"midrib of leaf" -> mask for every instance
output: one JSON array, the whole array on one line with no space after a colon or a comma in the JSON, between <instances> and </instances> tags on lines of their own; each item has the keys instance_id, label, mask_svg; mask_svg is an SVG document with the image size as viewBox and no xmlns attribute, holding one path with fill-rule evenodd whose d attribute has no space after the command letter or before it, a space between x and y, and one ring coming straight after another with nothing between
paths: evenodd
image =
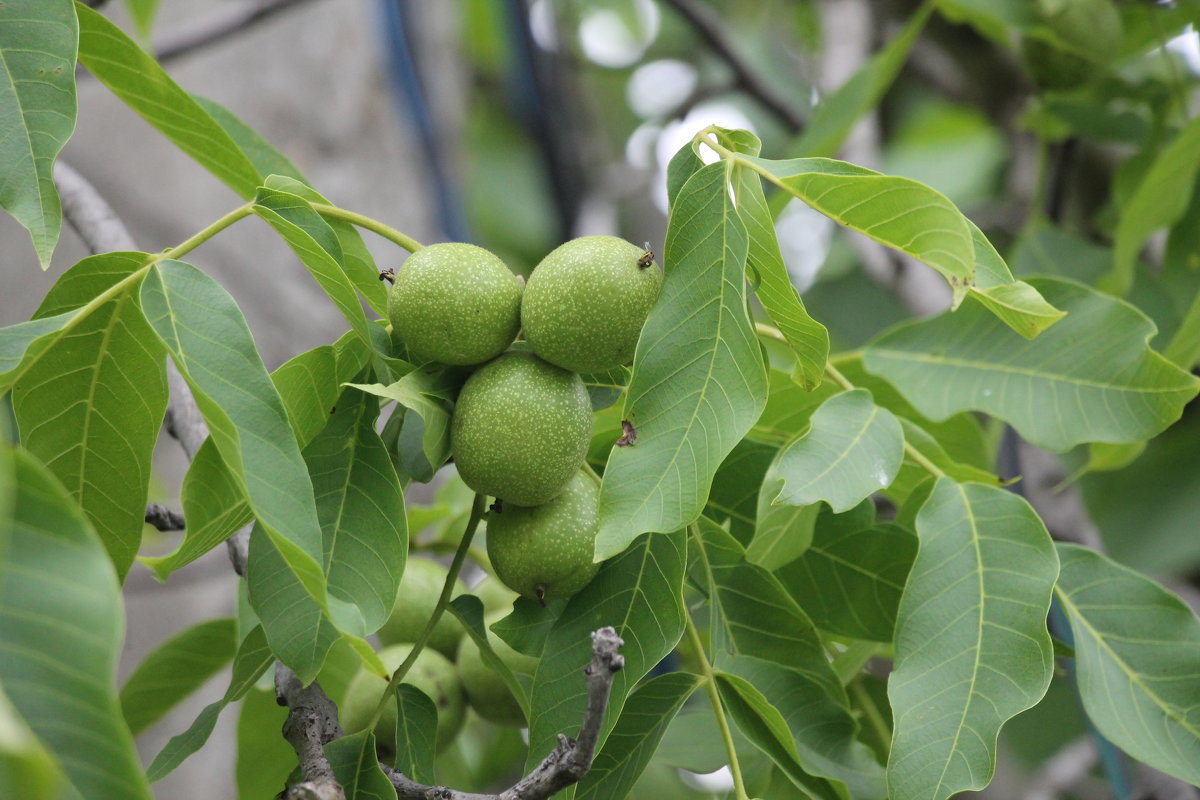
<instances>
[{"instance_id":1,"label":"midrib of leaf","mask_svg":"<svg viewBox=\"0 0 1200 800\"><path fill-rule=\"evenodd\" d=\"M881 347L877 349L878 353L887 358L994 372L1002 372L1046 380L1050 382L1137 394L1178 393L1182 389L1178 386L1173 386L1157 388L1151 387L1144 388L1119 384L1107 384L1076 377L1044 372L1029 368L1022 368L996 362L973 361L969 360L903 350L894 350Z\"/></svg>"},{"instance_id":2,"label":"midrib of leaf","mask_svg":"<svg viewBox=\"0 0 1200 800\"><path fill-rule=\"evenodd\" d=\"M832 553L828 550L818 546L813 545L809 548L823 557L840 565L848 569L871 579L876 580L898 591L902 591L904 587L903 584L898 584L888 579L884 578L882 574L872 572L864 569L858 565Z\"/></svg>"},{"instance_id":3,"label":"midrib of leaf","mask_svg":"<svg viewBox=\"0 0 1200 800\"><path fill-rule=\"evenodd\" d=\"M695 539L695 544L709 587L708 599L717 611L727 638L733 642L732 630L728 620L721 598L721 594L718 588L704 544L696 526L692 525L688 527L691 538Z\"/></svg>"},{"instance_id":4,"label":"midrib of leaf","mask_svg":"<svg viewBox=\"0 0 1200 800\"><path fill-rule=\"evenodd\" d=\"M748 524L754 524L755 520L751 517L741 512L714 501L710 499L707 504L710 507Z\"/></svg>"},{"instance_id":5,"label":"midrib of leaf","mask_svg":"<svg viewBox=\"0 0 1200 800\"><path fill-rule=\"evenodd\" d=\"M704 383L702 388L696 392L696 401L670 461L673 466L684 445L689 440L691 432L699 416L698 412L707 395L707 389L712 383L713 370L721 344L723 330L725 326L725 315L722 311L717 314L717 324L715 334L712 338L713 344L707 354L708 364ZM727 231L727 221L729 217L729 197L723 183L722 188L723 203L722 207L724 212L720 226L722 278L719 293L716 301L722 310L726 309L727 281L724 277L724 266L730 249ZM625 514L625 518L634 518L648 503L650 498L657 494L669 471L662 470L651 491L644 492L642 500L632 512ZM709 239L717 234L713 233L696 243L675 260L684 259ZM692 215L693 219L701 211L697 211ZM644 394L654 387L648 387Z\"/></svg>"},{"instance_id":6,"label":"midrib of leaf","mask_svg":"<svg viewBox=\"0 0 1200 800\"><path fill-rule=\"evenodd\" d=\"M328 551L330 555L329 563L325 565L323 570L326 580L328 580L333 561L332 554L336 552L337 543L341 530L347 504L348 495L352 480L354 454L357 450L359 425L361 424L361 412L354 424L348 445L344 449L350 451L350 466L343 471L344 479L338 488L340 497L338 511L334 526L332 539ZM360 404L360 409L365 410L366 404Z\"/></svg>"},{"instance_id":7,"label":"midrib of leaf","mask_svg":"<svg viewBox=\"0 0 1200 800\"><path fill-rule=\"evenodd\" d=\"M841 453L823 470L815 475L808 478L804 485L809 487L818 480L831 472L836 466L842 462L853 449L863 438L870 425L879 414L879 407L872 402L872 409L868 418L860 429L855 434L847 447L843 448Z\"/></svg>"},{"instance_id":8,"label":"midrib of leaf","mask_svg":"<svg viewBox=\"0 0 1200 800\"><path fill-rule=\"evenodd\" d=\"M973 665L968 690L967 700L963 705L959 723L956 727L949 757L945 761L934 795L937 796L944 784L945 776L958 750L958 744L969 712L973 705L975 696L975 686L979 672L985 616L984 611L987 598L983 575L983 557L979 544L979 532L974 512L962 484L955 482L954 485L962 500L971 529L971 540L976 560L976 573L980 598L978 608L978 621Z\"/></svg>"},{"instance_id":9,"label":"midrib of leaf","mask_svg":"<svg viewBox=\"0 0 1200 800\"><path fill-rule=\"evenodd\" d=\"M116 304L109 321L104 330L100 349L101 357L91 369L91 379L87 395L87 407L90 411L93 407L100 369L99 365L107 357L109 340L113 330L120 318L120 313L123 306L130 298L131 293L122 293L116 300ZM79 461L79 481L78 494L80 505L85 508L89 508L89 504L84 501L84 490L87 485L86 474L86 463L90 449L85 444L81 449ZM93 414L89 412L84 414L84 425L81 437L82 442L87 443L90 438L90 431Z\"/></svg>"},{"instance_id":10,"label":"midrib of leaf","mask_svg":"<svg viewBox=\"0 0 1200 800\"><path fill-rule=\"evenodd\" d=\"M643 556L638 568L637 579L634 584L635 588L642 586L642 579L645 573L650 553L649 539L643 549ZM627 605L626 611L621 624L621 630L623 631L628 629L634 603L633 599L641 592L640 588L636 588L632 592L631 600ZM615 718L612 723L615 724Z\"/></svg>"},{"instance_id":11,"label":"midrib of leaf","mask_svg":"<svg viewBox=\"0 0 1200 800\"><path fill-rule=\"evenodd\" d=\"M1200 739L1200 728L1190 725L1185 718L1178 717L1171 705L1165 705L1163 700L1142 681L1139 673L1132 669L1109 645L1105 637L1087 621L1086 617L1080 611L1080 607L1070 600L1071 595L1079 592L1091 586L1106 582L1105 580L1077 587L1072 593L1063 592L1056 584L1053 591L1064 605L1074 611L1072 622L1077 618L1080 622L1131 681L1163 711L1165 715L1178 724L1198 739Z\"/></svg>"}]
</instances>

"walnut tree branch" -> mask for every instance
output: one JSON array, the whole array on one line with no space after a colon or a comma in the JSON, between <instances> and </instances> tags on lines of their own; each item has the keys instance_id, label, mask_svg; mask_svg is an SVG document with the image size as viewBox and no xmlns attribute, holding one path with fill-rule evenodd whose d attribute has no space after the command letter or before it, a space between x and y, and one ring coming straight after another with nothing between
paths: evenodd
<instances>
[{"instance_id":1,"label":"walnut tree branch","mask_svg":"<svg viewBox=\"0 0 1200 800\"><path fill-rule=\"evenodd\" d=\"M795 132L804 128L804 116L762 78L737 51L726 31L726 27L712 10L696 0L664 0L664 4L674 9L697 33L714 53L718 55L731 69L740 87L749 95Z\"/></svg>"},{"instance_id":2,"label":"walnut tree branch","mask_svg":"<svg viewBox=\"0 0 1200 800\"><path fill-rule=\"evenodd\" d=\"M283 736L297 753L302 782L290 786L283 796L284 800L345 800L344 790L337 782L323 746L345 734L338 722L336 706L325 694L317 682L304 686L292 670L277 662L275 676L277 704L290 708L283 729Z\"/></svg>"},{"instance_id":3,"label":"walnut tree branch","mask_svg":"<svg viewBox=\"0 0 1200 800\"><path fill-rule=\"evenodd\" d=\"M220 11L214 12L191 27L163 35L155 44L156 57L162 63L221 41L242 32L279 13L306 5L312 0L255 0L230 5Z\"/></svg>"},{"instance_id":4,"label":"walnut tree branch","mask_svg":"<svg viewBox=\"0 0 1200 800\"><path fill-rule=\"evenodd\" d=\"M151 503L146 506L145 522L154 526L157 530L165 532L183 530L185 526L185 520L181 513L156 503Z\"/></svg>"},{"instance_id":5,"label":"walnut tree branch","mask_svg":"<svg viewBox=\"0 0 1200 800\"><path fill-rule=\"evenodd\" d=\"M559 733L557 746L532 771L511 787L498 794L480 794L461 792L445 787L427 786L414 782L398 771L384 767L385 772L397 790L398 800L544 800L564 788L581 780L590 769L608 704L614 677L624 666L624 658L617 652L624 643L612 627L604 627L592 632L592 658L584 673L587 684L587 702L578 737L573 739Z\"/></svg>"}]
</instances>

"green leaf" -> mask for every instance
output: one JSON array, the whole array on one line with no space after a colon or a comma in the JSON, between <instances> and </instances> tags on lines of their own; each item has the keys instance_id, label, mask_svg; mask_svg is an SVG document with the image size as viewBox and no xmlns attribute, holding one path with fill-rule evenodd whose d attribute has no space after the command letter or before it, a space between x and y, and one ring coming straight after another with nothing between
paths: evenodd
<instances>
[{"instance_id":1,"label":"green leaf","mask_svg":"<svg viewBox=\"0 0 1200 800\"><path fill-rule=\"evenodd\" d=\"M1169 226L1184 215L1189 203L1200 166L1200 117L1187 124L1168 145L1159 152L1130 197L1121 209L1114 238L1114 269L1100 282L1103 288L1119 295L1125 295L1132 286L1139 252L1149 235L1160 228Z\"/></svg>"},{"instance_id":2,"label":"green leaf","mask_svg":"<svg viewBox=\"0 0 1200 800\"><path fill-rule=\"evenodd\" d=\"M698 535L692 535L693 549L689 571L700 585L707 587L719 629L719 636L731 652L753 656L785 666L807 677L832 697L844 702L845 693L825 654L820 637L808 616L794 601L775 577L760 566L746 562L741 546L726 532L709 520L701 518Z\"/></svg>"},{"instance_id":3,"label":"green leaf","mask_svg":"<svg viewBox=\"0 0 1200 800\"><path fill-rule=\"evenodd\" d=\"M297 765L297 758L293 749L280 734L288 713L288 708L278 705L274 690L253 689L245 696L240 709L237 726L237 750L235 774L239 800L261 800L275 796L283 787L288 776Z\"/></svg>"},{"instance_id":4,"label":"green leaf","mask_svg":"<svg viewBox=\"0 0 1200 800\"><path fill-rule=\"evenodd\" d=\"M814 527L812 544L802 556L776 570L776 575L792 597L809 615L817 628L854 639L884 642L892 642L897 610L907 577L917 551L917 540L911 531L892 523L875 523L873 503L865 501L853 511L836 515L823 508Z\"/></svg>"},{"instance_id":5,"label":"green leaf","mask_svg":"<svg viewBox=\"0 0 1200 800\"><path fill-rule=\"evenodd\" d=\"M826 781L808 774L801 765L794 741L785 721L778 710L746 679L724 672L716 672L715 677L721 700L734 722L747 739L768 756L786 774L789 779L809 797L821 800L839 800L841 794Z\"/></svg>"},{"instance_id":6,"label":"green leaf","mask_svg":"<svg viewBox=\"0 0 1200 800\"><path fill-rule=\"evenodd\" d=\"M802 134L788 150L799 156L833 157L838 152L858 120L877 105L893 84L936 3L926 2L911 16L903 29L838 89L819 100L806 124Z\"/></svg>"},{"instance_id":7,"label":"green leaf","mask_svg":"<svg viewBox=\"0 0 1200 800\"><path fill-rule=\"evenodd\" d=\"M28 800L57 800L67 795L64 779L55 761L20 716L0 687L0 795Z\"/></svg>"},{"instance_id":8,"label":"green leaf","mask_svg":"<svg viewBox=\"0 0 1200 800\"><path fill-rule=\"evenodd\" d=\"M960 411L979 409L1010 423L1030 442L1057 452L1088 441L1131 442L1155 436L1178 418L1185 403L1197 394L1200 383L1145 345L1156 329L1149 319L1125 303L1074 282L1046 278L1030 281L1049 301L1069 314L1031 342L1016 336L978 304L968 303L955 314L900 325L879 337L867 347L865 366L894 384L923 415L940 420Z\"/></svg>"},{"instance_id":9,"label":"green leaf","mask_svg":"<svg viewBox=\"0 0 1200 800\"><path fill-rule=\"evenodd\" d=\"M75 503L53 476L24 451L12 451L17 489L9 520L0 520L0 681L17 711L58 762L77 790L99 800L151 797L138 762L131 735L122 718L115 685L115 669L124 630L118 580L109 558Z\"/></svg>"},{"instance_id":10,"label":"green leaf","mask_svg":"<svg viewBox=\"0 0 1200 800\"><path fill-rule=\"evenodd\" d=\"M728 658L722 655L717 658L717 667L726 673L738 676L758 690L769 704L779 711L790 732L799 762L806 773L844 783L853 797L862 800L877 800L886 796L883 766L877 762L868 747L856 739L860 726L849 709L834 700L816 683L809 678L785 667L748 656Z\"/></svg>"},{"instance_id":11,"label":"green leaf","mask_svg":"<svg viewBox=\"0 0 1200 800\"><path fill-rule=\"evenodd\" d=\"M706 515L721 523L728 519L730 531L739 542L749 542L754 538L759 507L758 496L766 473L777 451L777 447L746 439L738 443L718 468L705 510Z\"/></svg>"},{"instance_id":12,"label":"green leaf","mask_svg":"<svg viewBox=\"0 0 1200 800\"><path fill-rule=\"evenodd\" d=\"M984 788L994 774L997 736L1004 722L1041 700L1052 676L1052 647L1045 620L1059 563L1045 526L1025 500L1002 489L940 478L917 517L918 552L901 599L896 628L896 667L887 684L895 721L893 742L888 765L889 798L944 799L961 791Z\"/></svg>"},{"instance_id":13,"label":"green leaf","mask_svg":"<svg viewBox=\"0 0 1200 800\"><path fill-rule=\"evenodd\" d=\"M559 733L576 729L586 706L587 688L581 672L591 659L591 633L602 626L612 626L625 643L621 650L626 666L615 675L609 703L598 743L600 747L618 719L630 691L646 673L675 648L684 631L682 591L686 544L683 531L643 535L616 557L605 563L590 584L570 600L549 633L533 682L530 703L529 753L527 767L532 768L555 746Z\"/></svg>"},{"instance_id":14,"label":"green leaf","mask_svg":"<svg viewBox=\"0 0 1200 800\"><path fill-rule=\"evenodd\" d=\"M20 428L22 444L60 480L82 508L108 550L122 581L141 543L152 455L168 400L163 348L145 321L139 303L137 274L148 257L140 253L110 253L82 260L65 273L47 295L34 318L53 318L88 305L97 295L124 281L122 289L102 303L90 306L89 312L27 366L12 395L14 415Z\"/></svg>"},{"instance_id":15,"label":"green leaf","mask_svg":"<svg viewBox=\"0 0 1200 800\"><path fill-rule=\"evenodd\" d=\"M376 753L375 737L372 730L368 729L326 743L324 749L338 782L344 789L346 800L396 800L396 790L380 768Z\"/></svg>"},{"instance_id":16,"label":"green leaf","mask_svg":"<svg viewBox=\"0 0 1200 800\"><path fill-rule=\"evenodd\" d=\"M309 594L289 567L272 540L263 530L261 523L256 523L250 534L246 578L250 604L259 619L272 651L279 660L293 670L305 685L315 679L333 645L339 638L339 631L322 608Z\"/></svg>"},{"instance_id":17,"label":"green leaf","mask_svg":"<svg viewBox=\"0 0 1200 800\"><path fill-rule=\"evenodd\" d=\"M530 598L518 597L513 604L513 611L498 622L491 624L490 629L514 650L535 657L540 658L544 650L546 641L565 606L565 601L553 602L545 606Z\"/></svg>"},{"instance_id":18,"label":"green leaf","mask_svg":"<svg viewBox=\"0 0 1200 800\"><path fill-rule=\"evenodd\" d=\"M699 156L694 142L690 142L679 149L671 159L668 164L666 177L668 202L668 207L673 208L680 191L691 177L705 165Z\"/></svg>"},{"instance_id":19,"label":"green leaf","mask_svg":"<svg viewBox=\"0 0 1200 800\"><path fill-rule=\"evenodd\" d=\"M326 426L303 451L315 492L316 506L324 537L325 569L331 611L340 629L362 637L378 630L391 614L407 555L408 535L403 494L389 455L374 426L379 407L375 398L353 389L344 390Z\"/></svg>"},{"instance_id":20,"label":"green leaf","mask_svg":"<svg viewBox=\"0 0 1200 800\"><path fill-rule=\"evenodd\" d=\"M61 207L53 179L54 162L75 129L76 113L75 63L79 39L78 25L72 0L7 0L0 8L0 204L29 231L42 269L47 269L61 230Z\"/></svg>"},{"instance_id":21,"label":"green leaf","mask_svg":"<svg viewBox=\"0 0 1200 800\"><path fill-rule=\"evenodd\" d=\"M288 158L273 147L270 143L231 112L216 102L193 94L193 99L225 130L262 176L267 176L265 182L268 187L297 195L310 202L328 204L328 200L309 186L306 179ZM335 231L341 245L346 272L357 289L366 299L370 307L381 316L386 316L387 288L379 279L379 270L361 235L353 224L342 220L326 219L326 223Z\"/></svg>"},{"instance_id":22,"label":"green leaf","mask_svg":"<svg viewBox=\"0 0 1200 800\"><path fill-rule=\"evenodd\" d=\"M976 284L970 288L971 295L977 299L1004 323L1027 339L1032 339L1063 317L1066 313L1049 304L1036 288L1023 281L1016 281L1000 255L975 224L969 221L975 246L976 268Z\"/></svg>"},{"instance_id":23,"label":"green leaf","mask_svg":"<svg viewBox=\"0 0 1200 800\"><path fill-rule=\"evenodd\" d=\"M275 660L261 626L255 626L242 641L234 657L231 680L222 698L206 707L187 730L173 737L155 758L145 773L149 781L157 781L171 772L188 757L204 745L212 731L219 715L226 705L243 697L254 685L258 679Z\"/></svg>"},{"instance_id":24,"label":"green leaf","mask_svg":"<svg viewBox=\"0 0 1200 800\"><path fill-rule=\"evenodd\" d=\"M322 532L317 518L312 486L284 406L261 361L242 314L231 296L211 278L185 262L169 260L156 263L143 282L141 296L147 319L166 346L192 390L213 441L268 536L309 593L323 606L326 599L325 577L322 568Z\"/></svg>"},{"instance_id":25,"label":"green leaf","mask_svg":"<svg viewBox=\"0 0 1200 800\"><path fill-rule=\"evenodd\" d=\"M9 326L0 327L0 391L5 391L12 387L25 371L68 331L82 319L86 317L86 310L79 310Z\"/></svg>"},{"instance_id":26,"label":"green leaf","mask_svg":"<svg viewBox=\"0 0 1200 800\"><path fill-rule=\"evenodd\" d=\"M483 606L479 598L472 595L460 595L451 601L446 611L457 618L470 638L479 650L482 661L499 676L519 704L527 720L529 716L529 700L525 688L516 677L506 663L497 656L488 638L485 627Z\"/></svg>"},{"instance_id":27,"label":"green leaf","mask_svg":"<svg viewBox=\"0 0 1200 800\"><path fill-rule=\"evenodd\" d=\"M601 411L614 405L622 396L629 382L630 372L629 368L624 366L618 366L605 372L586 374L581 376L589 395L593 412Z\"/></svg>"},{"instance_id":28,"label":"green leaf","mask_svg":"<svg viewBox=\"0 0 1200 800\"><path fill-rule=\"evenodd\" d=\"M950 477L960 482L970 481L995 486L1003 485L1001 481L993 472L954 460L943 448L941 442L915 423L902 417L900 421L905 440L911 449L906 448L904 460L899 473L884 494L899 505L904 503L916 488L932 478L927 464L932 464Z\"/></svg>"},{"instance_id":29,"label":"green leaf","mask_svg":"<svg viewBox=\"0 0 1200 800\"><path fill-rule=\"evenodd\" d=\"M975 281L975 249L969 222L949 199L931 188L911 179L889 176L844 162L825 158L806 158L777 161L739 154L735 160L747 164L778 186L836 222L926 263L944 276L951 286L957 307Z\"/></svg>"},{"instance_id":30,"label":"green leaf","mask_svg":"<svg viewBox=\"0 0 1200 800\"><path fill-rule=\"evenodd\" d=\"M400 684L397 689L396 752L395 768L416 781L428 785L436 784L434 769L435 737L429 732L437 730L438 713L433 701L417 687L407 684Z\"/></svg>"},{"instance_id":31,"label":"green leaf","mask_svg":"<svg viewBox=\"0 0 1200 800\"><path fill-rule=\"evenodd\" d=\"M79 61L117 96L177 146L243 198L251 198L262 177L235 142L194 99L171 79L153 57L145 52L121 30L101 14L81 4L76 4L80 27L79 46Z\"/></svg>"},{"instance_id":32,"label":"green leaf","mask_svg":"<svg viewBox=\"0 0 1200 800\"><path fill-rule=\"evenodd\" d=\"M813 412L826 400L842 390L834 383L824 382L817 389L810 391L804 389L785 371L772 368L769 373L769 393L766 407L749 434L749 438L778 446L785 444L806 427Z\"/></svg>"},{"instance_id":33,"label":"green leaf","mask_svg":"<svg viewBox=\"0 0 1200 800\"><path fill-rule=\"evenodd\" d=\"M663 736L682 705L699 685L700 677L689 673L673 672L656 677L639 686L631 695L619 719L613 728L603 749L596 755L590 770L580 783L576 796L577 800L624 800L652 758Z\"/></svg>"},{"instance_id":34,"label":"green leaf","mask_svg":"<svg viewBox=\"0 0 1200 800\"><path fill-rule=\"evenodd\" d=\"M209 438L198 450L185 475L181 494L184 515L188 526L179 548L168 556L140 558L161 579L199 557L224 541L234 532L252 519L252 513L243 491L223 460L213 441ZM369 352L352 333L348 333L338 342L350 342L347 347L323 345L290 359L272 373L271 379L286 408L289 421L301 446L306 446L327 423L344 381L361 370Z\"/></svg>"},{"instance_id":35,"label":"green leaf","mask_svg":"<svg viewBox=\"0 0 1200 800\"><path fill-rule=\"evenodd\" d=\"M125 5L131 18L132 18L139 37L144 40L148 40L152 31L154 19L158 10L159 0L125 0Z\"/></svg>"},{"instance_id":36,"label":"green leaf","mask_svg":"<svg viewBox=\"0 0 1200 800\"><path fill-rule=\"evenodd\" d=\"M646 531L671 531L690 523L701 513L715 472L723 459L754 424L765 404L767 387L762 355L746 307L744 272L747 245L745 230L732 208L723 164L712 164L696 172L679 192L668 226L663 294L652 310L639 340L623 415L636 429L638 442L634 446L614 448L605 470L600 499L600 528L595 542L598 560L623 551L635 537Z\"/></svg>"},{"instance_id":37,"label":"green leaf","mask_svg":"<svg viewBox=\"0 0 1200 800\"><path fill-rule=\"evenodd\" d=\"M748 234L748 264L757 274L757 296L767 314L778 328L797 359L796 372L800 377L798 382L809 391L821 384L829 351L829 335L824 326L809 316L785 266L774 228L774 218L767 203L760 175L743 166L736 169L733 184L737 206L737 213ZM746 131L730 131L717 134L724 138L733 137L743 146L736 148L755 156L760 153L759 139Z\"/></svg>"},{"instance_id":38,"label":"green leaf","mask_svg":"<svg viewBox=\"0 0 1200 800\"><path fill-rule=\"evenodd\" d=\"M814 526L820 508L819 504L806 506L772 505L771 501L778 488L777 475L769 473L759 487L754 537L746 548L746 560L772 571L802 555L811 544Z\"/></svg>"},{"instance_id":39,"label":"green leaf","mask_svg":"<svg viewBox=\"0 0 1200 800\"><path fill-rule=\"evenodd\" d=\"M770 474L782 486L773 502L796 506L812 505L824 499L837 512L847 511L874 493L890 485L900 468L904 455L903 431L897 419L887 410L874 404L871 393L864 389L855 389L834 396L825 402L812 416L809 429L780 450Z\"/></svg>"},{"instance_id":40,"label":"green leaf","mask_svg":"<svg viewBox=\"0 0 1200 800\"><path fill-rule=\"evenodd\" d=\"M135 736L152 725L224 667L233 657L238 645L235 619L221 618L197 624L173 636L147 655L126 681L120 692L120 701L125 721Z\"/></svg>"},{"instance_id":41,"label":"green leaf","mask_svg":"<svg viewBox=\"0 0 1200 800\"><path fill-rule=\"evenodd\" d=\"M428 481L450 456L450 431L453 377L447 371L419 369L409 373L391 385L350 383L353 388L396 402L412 414L405 413L400 442L401 469L417 480Z\"/></svg>"},{"instance_id":42,"label":"green leaf","mask_svg":"<svg viewBox=\"0 0 1200 800\"><path fill-rule=\"evenodd\" d=\"M1138 760L1192 784L1200 784L1200 621L1186 604L1154 582L1092 550L1070 544L1057 544L1062 566L1055 592L1069 619L1073 635L1079 692L1089 717L1103 735Z\"/></svg>"},{"instance_id":43,"label":"green leaf","mask_svg":"<svg viewBox=\"0 0 1200 800\"><path fill-rule=\"evenodd\" d=\"M1200 290L1194 296L1180 325L1163 352L1164 357L1184 370L1189 371L1200 361Z\"/></svg>"},{"instance_id":44,"label":"green leaf","mask_svg":"<svg viewBox=\"0 0 1200 800\"><path fill-rule=\"evenodd\" d=\"M369 325L356 292L345 271L341 244L335 232L307 201L297 195L265 187L259 187L254 199L253 212L268 223L284 239L356 333L366 344L371 342Z\"/></svg>"}]
</instances>

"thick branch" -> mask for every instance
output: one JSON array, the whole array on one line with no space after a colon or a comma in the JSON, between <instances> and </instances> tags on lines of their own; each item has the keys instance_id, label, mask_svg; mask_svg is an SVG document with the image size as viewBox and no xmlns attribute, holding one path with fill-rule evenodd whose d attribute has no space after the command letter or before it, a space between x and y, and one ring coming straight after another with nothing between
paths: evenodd
<instances>
[{"instance_id":1,"label":"thick branch","mask_svg":"<svg viewBox=\"0 0 1200 800\"><path fill-rule=\"evenodd\" d=\"M147 504L145 515L145 522L154 526L157 530L165 532L183 530L185 526L185 520L181 513L156 503Z\"/></svg>"},{"instance_id":2,"label":"thick branch","mask_svg":"<svg viewBox=\"0 0 1200 800\"><path fill-rule=\"evenodd\" d=\"M624 667L624 659L618 652L623 642L612 627L604 627L592 633L593 652L591 661L584 671L587 687L587 703L577 740L560 734L558 744L542 762L512 787L496 795L460 792L446 787L431 787L414 782L398 771L383 767L397 791L398 800L544 800L564 788L581 780L590 769L597 745L615 674Z\"/></svg>"},{"instance_id":3,"label":"thick branch","mask_svg":"<svg viewBox=\"0 0 1200 800\"><path fill-rule=\"evenodd\" d=\"M727 33L726 27L712 10L696 0L664 0L665 4L672 8L691 25L712 51L728 64L741 88L795 132L804 127L804 116L770 86L748 63L736 50Z\"/></svg>"},{"instance_id":4,"label":"thick branch","mask_svg":"<svg viewBox=\"0 0 1200 800\"><path fill-rule=\"evenodd\" d=\"M156 43L155 49L158 60L163 63L214 43L246 30L278 13L302 6L312 0L258 0L254 2L242 2L213 13L192 27L174 33L166 34Z\"/></svg>"},{"instance_id":5,"label":"thick branch","mask_svg":"<svg viewBox=\"0 0 1200 800\"><path fill-rule=\"evenodd\" d=\"M284 796L285 800L345 800L344 790L337 782L323 748L326 743L345 735L338 722L336 707L315 681L307 687L303 686L293 671L281 663L277 663L275 675L276 697L278 704L289 708L289 713L283 727L283 736L297 753L302 781L288 788Z\"/></svg>"}]
</instances>

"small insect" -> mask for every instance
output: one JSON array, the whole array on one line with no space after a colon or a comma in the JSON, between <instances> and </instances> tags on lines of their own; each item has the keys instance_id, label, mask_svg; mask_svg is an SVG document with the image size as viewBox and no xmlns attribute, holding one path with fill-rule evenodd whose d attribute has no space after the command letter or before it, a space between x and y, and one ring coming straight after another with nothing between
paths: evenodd
<instances>
[{"instance_id":1,"label":"small insect","mask_svg":"<svg viewBox=\"0 0 1200 800\"><path fill-rule=\"evenodd\" d=\"M650 248L650 244L648 241L644 243L645 251L640 257L637 262L638 266L643 269L650 267L653 262L654 254Z\"/></svg>"},{"instance_id":2,"label":"small insect","mask_svg":"<svg viewBox=\"0 0 1200 800\"><path fill-rule=\"evenodd\" d=\"M395 271L392 267L379 272L379 279L382 281L386 280L390 283L394 283L395 277Z\"/></svg>"}]
</instances>

